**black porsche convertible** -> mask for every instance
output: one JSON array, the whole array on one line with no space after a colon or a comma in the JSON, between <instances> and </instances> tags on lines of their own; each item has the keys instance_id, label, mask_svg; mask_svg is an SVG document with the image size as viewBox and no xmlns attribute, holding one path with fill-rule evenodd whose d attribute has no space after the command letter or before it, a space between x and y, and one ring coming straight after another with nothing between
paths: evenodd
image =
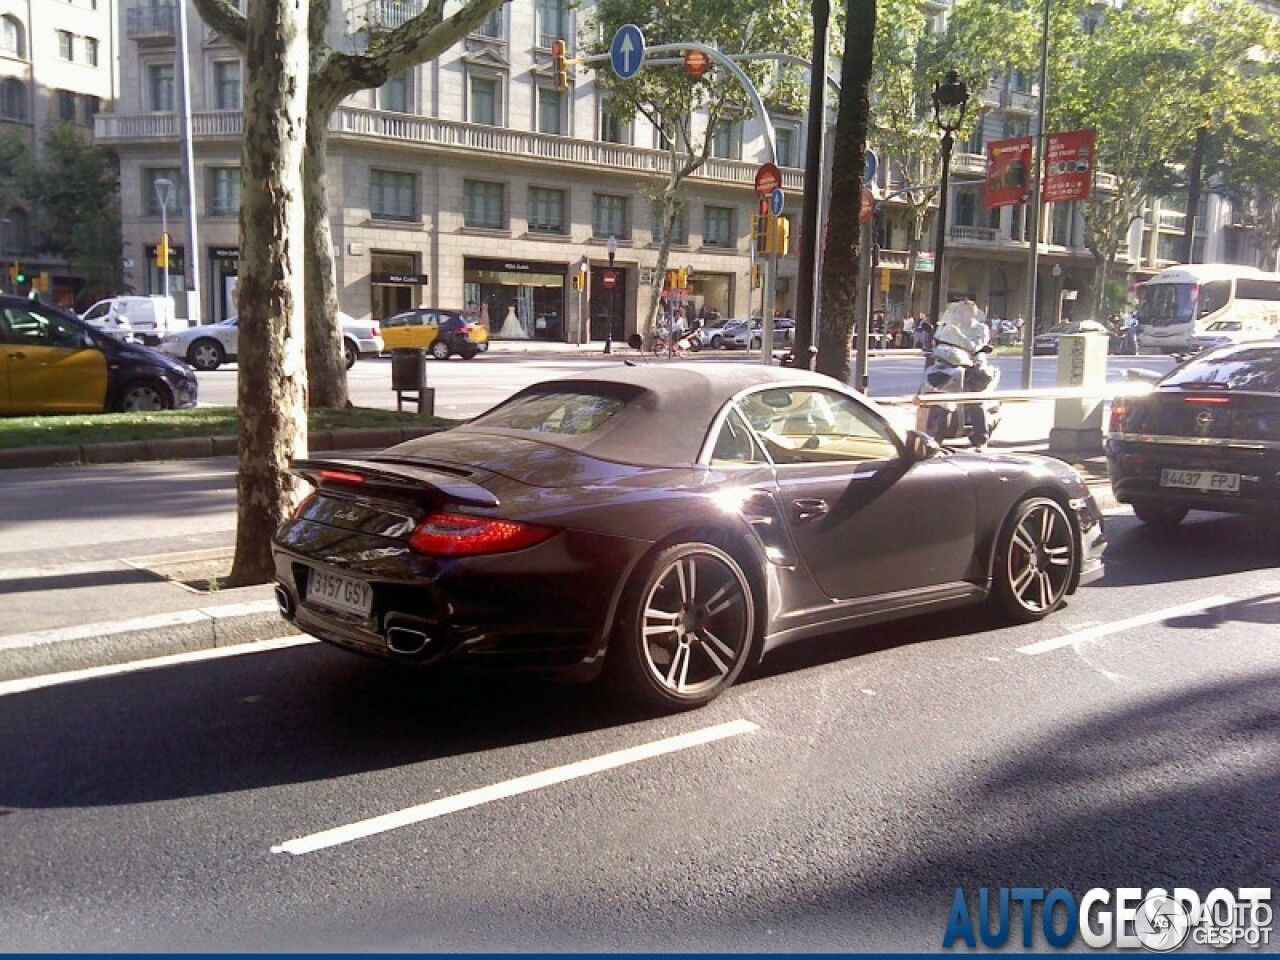
<instances>
[{"instance_id":1,"label":"black porsche convertible","mask_svg":"<svg viewBox=\"0 0 1280 960\"><path fill-rule=\"evenodd\" d=\"M708 703L772 648L811 635L989 600L1017 621L1046 617L1083 583L1101 573L1102 517L1079 476L1069 466L1042 456L952 453L918 432L899 433L871 401L821 375L776 366L676 363L612 366L530 386L463 426L405 443L365 459L306 459L293 464L316 488L274 537L278 601L282 614L315 637L352 650L418 665L448 660L589 679L605 674L645 703L675 710Z\"/></svg>"}]
</instances>

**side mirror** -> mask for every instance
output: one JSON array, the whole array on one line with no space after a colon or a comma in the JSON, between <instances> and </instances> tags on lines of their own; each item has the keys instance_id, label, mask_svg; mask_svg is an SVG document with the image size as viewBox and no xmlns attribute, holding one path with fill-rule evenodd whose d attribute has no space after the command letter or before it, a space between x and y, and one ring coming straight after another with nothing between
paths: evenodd
<instances>
[{"instance_id":1,"label":"side mirror","mask_svg":"<svg viewBox=\"0 0 1280 960\"><path fill-rule=\"evenodd\" d=\"M906 437L906 453L908 461L912 463L933 458L941 453L942 448L934 438L918 430L908 430Z\"/></svg>"},{"instance_id":2,"label":"side mirror","mask_svg":"<svg viewBox=\"0 0 1280 960\"><path fill-rule=\"evenodd\" d=\"M639 333L632 333L627 339L628 346L637 351L642 349L643 343L643 339Z\"/></svg>"}]
</instances>

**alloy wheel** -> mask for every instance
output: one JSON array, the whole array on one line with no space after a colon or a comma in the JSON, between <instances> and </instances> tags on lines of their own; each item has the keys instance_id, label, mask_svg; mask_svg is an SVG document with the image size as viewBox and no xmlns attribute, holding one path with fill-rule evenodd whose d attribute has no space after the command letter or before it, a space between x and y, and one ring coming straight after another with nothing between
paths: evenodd
<instances>
[{"instance_id":1,"label":"alloy wheel","mask_svg":"<svg viewBox=\"0 0 1280 960\"><path fill-rule=\"evenodd\" d=\"M121 397L120 408L121 412L146 412L163 410L168 408L167 399L161 390L152 383L133 383L127 387Z\"/></svg>"},{"instance_id":2,"label":"alloy wheel","mask_svg":"<svg viewBox=\"0 0 1280 960\"><path fill-rule=\"evenodd\" d=\"M1059 607L1065 595L1076 567L1076 542L1071 522L1060 504L1047 498L1037 498L1021 503L1007 532L1000 562L1003 567L999 581L1006 607L1019 619L1039 619Z\"/></svg>"}]
</instances>

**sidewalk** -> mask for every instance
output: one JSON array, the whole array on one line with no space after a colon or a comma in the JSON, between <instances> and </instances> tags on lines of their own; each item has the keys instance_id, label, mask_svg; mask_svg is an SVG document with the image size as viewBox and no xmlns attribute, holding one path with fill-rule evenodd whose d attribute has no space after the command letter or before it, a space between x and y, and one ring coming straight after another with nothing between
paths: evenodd
<instances>
[{"instance_id":1,"label":"sidewalk","mask_svg":"<svg viewBox=\"0 0 1280 960\"><path fill-rule=\"evenodd\" d=\"M229 571L234 542L234 530L176 532L170 536L131 540L113 520L111 536L85 547L55 549L37 542L0 544L0 553L0 692L9 680L253 642L294 634L296 630L277 614L271 584L232 589L219 586ZM1053 423L1053 403L1041 401L1006 405L988 452L1049 452L1046 438ZM400 441L402 431L337 431L322 449L375 448ZM1103 459L1095 457L1076 463L1105 510L1114 506ZM894 404L884 407L893 421L904 428L914 427L915 407Z\"/></svg>"}]
</instances>

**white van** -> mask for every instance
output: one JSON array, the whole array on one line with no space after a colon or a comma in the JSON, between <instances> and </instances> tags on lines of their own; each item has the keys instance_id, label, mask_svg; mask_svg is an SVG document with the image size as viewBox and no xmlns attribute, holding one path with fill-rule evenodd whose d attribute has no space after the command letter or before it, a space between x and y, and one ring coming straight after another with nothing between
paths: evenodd
<instances>
[{"instance_id":1,"label":"white van","mask_svg":"<svg viewBox=\"0 0 1280 960\"><path fill-rule=\"evenodd\" d=\"M113 335L126 332L126 321L128 330L134 338L148 345L156 345L170 333L187 327L187 321L175 317L173 297L154 296L120 296L101 301L93 305L81 315L81 319L95 327Z\"/></svg>"}]
</instances>

